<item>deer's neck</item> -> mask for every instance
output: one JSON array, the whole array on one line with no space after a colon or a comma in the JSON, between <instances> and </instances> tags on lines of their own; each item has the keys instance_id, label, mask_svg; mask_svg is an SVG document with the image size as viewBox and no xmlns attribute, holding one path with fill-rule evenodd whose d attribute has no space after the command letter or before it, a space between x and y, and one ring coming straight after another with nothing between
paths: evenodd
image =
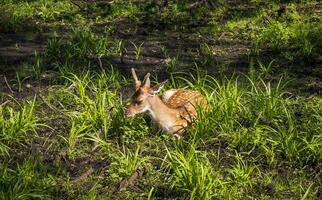
<instances>
[{"instance_id":1,"label":"deer's neck","mask_svg":"<svg viewBox=\"0 0 322 200\"><path fill-rule=\"evenodd\" d=\"M169 108L158 96L154 96L149 99L150 107L148 110L149 110L149 112L156 122L158 122L161 126L167 130L171 128L175 123L177 120L179 116L179 111L175 109Z\"/></svg>"}]
</instances>

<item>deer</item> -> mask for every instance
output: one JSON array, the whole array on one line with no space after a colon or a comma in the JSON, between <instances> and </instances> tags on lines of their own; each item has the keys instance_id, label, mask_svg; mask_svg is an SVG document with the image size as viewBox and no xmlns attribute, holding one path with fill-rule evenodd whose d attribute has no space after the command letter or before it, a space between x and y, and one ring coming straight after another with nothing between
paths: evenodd
<instances>
[{"instance_id":1,"label":"deer","mask_svg":"<svg viewBox=\"0 0 322 200\"><path fill-rule=\"evenodd\" d=\"M160 83L156 85L151 87L150 78L150 73L146 74L142 82L138 79L134 68L131 68L132 76L135 82L135 91L131 98L131 100L125 111L125 115L128 117L133 117L138 114L148 112L154 120L158 124L167 132L180 139L185 132L187 126L192 123L197 116L198 112L197 111L198 106L206 107L207 101L205 97L199 92L194 90L182 88L176 89L171 89L164 92L161 98L157 95L162 89L166 82L166 81Z\"/></svg>"}]
</instances>

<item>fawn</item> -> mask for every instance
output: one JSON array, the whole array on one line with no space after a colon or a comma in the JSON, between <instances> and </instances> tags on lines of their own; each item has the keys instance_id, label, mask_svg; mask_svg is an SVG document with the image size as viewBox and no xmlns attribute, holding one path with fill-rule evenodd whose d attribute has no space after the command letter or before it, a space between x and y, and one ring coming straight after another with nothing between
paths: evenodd
<instances>
[{"instance_id":1,"label":"fawn","mask_svg":"<svg viewBox=\"0 0 322 200\"><path fill-rule=\"evenodd\" d=\"M172 134L177 137L181 137L185 129L184 128L189 125L197 115L196 105L200 105L202 106L207 104L206 98L203 95L196 91L187 89L172 89L164 92L161 99L156 94L161 90L164 85L166 81L158 84L150 88L150 73L146 74L142 82L138 80L134 67L130 70L135 81L135 92L131 98L131 102L128 106L126 110L126 116L131 116L148 111L151 116L165 131Z\"/></svg>"}]
</instances>

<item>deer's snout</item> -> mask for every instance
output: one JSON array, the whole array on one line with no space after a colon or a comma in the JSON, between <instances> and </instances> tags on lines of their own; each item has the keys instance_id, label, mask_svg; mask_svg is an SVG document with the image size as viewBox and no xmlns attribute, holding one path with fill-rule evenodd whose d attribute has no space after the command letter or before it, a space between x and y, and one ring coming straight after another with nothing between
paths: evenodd
<instances>
[{"instance_id":1,"label":"deer's snout","mask_svg":"<svg viewBox=\"0 0 322 200\"><path fill-rule=\"evenodd\" d=\"M127 106L127 107L125 111L125 115L128 117L134 116L135 114L135 113L131 105Z\"/></svg>"}]
</instances>

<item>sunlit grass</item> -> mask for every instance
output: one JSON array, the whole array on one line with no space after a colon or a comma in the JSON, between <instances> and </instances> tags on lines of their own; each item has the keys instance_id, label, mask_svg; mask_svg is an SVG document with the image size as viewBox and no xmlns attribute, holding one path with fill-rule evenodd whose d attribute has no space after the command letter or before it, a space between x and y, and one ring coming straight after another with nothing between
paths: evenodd
<instances>
[{"instance_id":1,"label":"sunlit grass","mask_svg":"<svg viewBox=\"0 0 322 200\"><path fill-rule=\"evenodd\" d=\"M51 195L48 194L48 190L54 185L46 185L44 184L46 176L41 177L41 172L36 168L41 166L36 161L30 160L26 160L21 164L17 164L15 169L11 167L13 166L8 166L8 163L2 162L0 165L0 199L6 200L23 199L51 199Z\"/></svg>"},{"instance_id":2,"label":"sunlit grass","mask_svg":"<svg viewBox=\"0 0 322 200\"><path fill-rule=\"evenodd\" d=\"M181 195L187 196L191 199L211 199L214 195L214 183L215 181L212 176L213 174L211 166L209 162L206 157L202 153L197 151L192 144L188 149L183 152L179 149L171 150L167 149L168 164L171 170L172 171L170 175L171 186L182 191ZM187 191L189 195L184 195Z\"/></svg>"},{"instance_id":3,"label":"sunlit grass","mask_svg":"<svg viewBox=\"0 0 322 200\"><path fill-rule=\"evenodd\" d=\"M73 161L90 149L110 159L111 164L107 171L114 183L132 175L139 168L146 167L153 169L153 159L165 161L157 173L164 172L168 176L158 177L169 185L177 196L185 196L192 199L231 198L240 198L246 194L250 197L256 196L257 187L265 187L266 183L278 187L287 188L284 182L274 182L275 178L270 176L265 166L274 172L281 165L295 169L307 166L314 166L322 160L320 131L322 122L321 101L314 98L307 100L291 98L285 93L282 78L276 81L259 78L254 79L244 76L216 79L201 70L196 70L197 73L173 74L172 81L168 82L167 87L184 87L199 90L208 99L207 113L202 107L198 108L199 116L187 130L186 136L179 140L164 137L164 143L155 145L166 145L165 152L159 152L156 157L151 158L140 155L142 151L149 151L146 146L138 144L148 138L153 141L164 136L148 132L157 130L145 117L129 118L124 117L124 109L125 103L117 92L128 83L114 68L105 71L97 73L87 71L77 74L72 72L66 73L59 78L62 85L50 88L47 96L43 97L51 110L67 119L63 124L64 129L58 135L69 160ZM23 143L29 133L36 133L40 124L35 111L39 102L36 98L31 101L20 105L20 111L3 105L1 109L2 114L1 125L3 134L1 148L3 154L10 154L10 149L13 144ZM317 185L310 186L302 182L305 192L301 192L292 188L295 194L314 196ZM265 178L265 184L256 186L261 178ZM159 190L155 187L149 195L153 196ZM209 149L207 145L213 142L218 143ZM74 186L67 182L71 191ZM302 118L297 116L300 111ZM129 147L136 144L136 148Z\"/></svg>"},{"instance_id":4,"label":"sunlit grass","mask_svg":"<svg viewBox=\"0 0 322 200\"><path fill-rule=\"evenodd\" d=\"M68 1L64 0L55 1L51 0L27 1L4 0L0 6L0 8L5 12L1 16L0 24L4 29L6 31L16 31L21 29L21 26L24 26L26 21L38 21L43 23L56 20L59 21L67 15L72 15L75 11L75 6Z\"/></svg>"},{"instance_id":5,"label":"sunlit grass","mask_svg":"<svg viewBox=\"0 0 322 200\"><path fill-rule=\"evenodd\" d=\"M26 142L26 138L27 134L32 134L36 135L38 130L42 125L39 121L38 117L34 114L35 108L36 97L32 100L18 105L18 109L7 105L0 105L0 140L1 152L7 152L9 146L15 144L22 144Z\"/></svg>"},{"instance_id":6,"label":"sunlit grass","mask_svg":"<svg viewBox=\"0 0 322 200\"><path fill-rule=\"evenodd\" d=\"M306 15L302 9L305 3L284 3L285 8L275 2L251 1L251 5L260 8L254 13L243 17L244 7L230 8L229 2L217 1L214 6L210 0L194 9L189 2L166 1L164 6L159 2L139 2L111 1L101 6L100 2L90 3L84 1L78 6L64 0L58 1L35 0L31 1L6 0L0 6L4 12L0 24L4 31L14 32L23 27L25 22L33 24L61 25L70 28L66 38L56 32L48 41L44 53L35 53L31 63L22 63L7 86L12 87L13 92L0 94L0 199L206 199L321 199L320 164L322 160L322 102L320 97L297 96L288 92L288 74L276 75L276 68L283 67L278 57L270 62L251 62L248 74L236 74L225 76L222 69L228 69L229 64L221 63L214 59L215 47L235 44L234 38L242 40L237 46L245 41L253 51L251 56L261 54L262 50L270 50L290 61L319 58L321 34L321 28L313 11ZM205 96L208 102L207 107L197 106L198 116L187 129L185 134L180 140L162 131L145 113L130 119L123 114L129 100L124 98L132 84L125 76L128 60L123 58L128 52L126 48L132 41L116 37L118 33L126 38L147 31L149 36L151 27L158 32L178 31L178 38L185 43L194 37L204 39L201 31L186 38L184 33L202 29L198 25L205 26L219 35L211 35L194 49L187 49L187 54L180 49L176 52L164 43L161 51L165 61L164 65L169 77L165 89L184 88L197 90ZM151 40L133 44L135 62L145 61L145 54ZM119 189L120 182L129 179L138 169L145 172L125 188ZM193 57L193 63L183 64L186 55ZM214 67L215 75L209 75L204 68L211 69ZM111 60L116 59L121 63L110 67ZM201 63L194 59L202 55ZM201 25L207 18L211 23ZM97 25L105 25L103 32ZM123 23L128 27L116 26ZM188 70L187 65L196 67ZM53 76L44 78L48 74Z\"/></svg>"}]
</instances>

